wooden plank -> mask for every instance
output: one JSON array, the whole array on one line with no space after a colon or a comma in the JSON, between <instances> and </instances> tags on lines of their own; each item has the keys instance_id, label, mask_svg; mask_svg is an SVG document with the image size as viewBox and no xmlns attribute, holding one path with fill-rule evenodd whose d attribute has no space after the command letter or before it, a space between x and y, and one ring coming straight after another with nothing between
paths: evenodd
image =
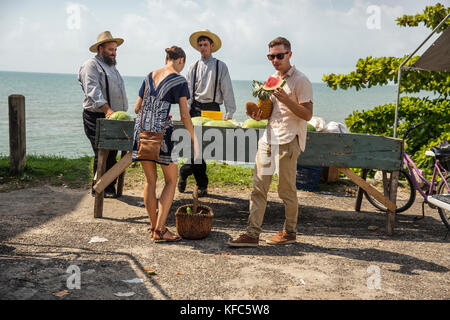
<instances>
[{"instance_id":1,"label":"wooden plank","mask_svg":"<svg viewBox=\"0 0 450 320\"><path fill-rule=\"evenodd\" d=\"M125 172L124 170L120 176L119 176L117 184L117 197L121 197L123 193L123 189L125 176ZM121 159L125 157L124 156L128 153L126 151L122 151L121 154Z\"/></svg>"},{"instance_id":2,"label":"wooden plank","mask_svg":"<svg viewBox=\"0 0 450 320\"><path fill-rule=\"evenodd\" d=\"M399 171L395 171L391 173L391 174L389 186L389 197L390 201L396 204L398 183ZM395 223L395 216L396 216L395 212L396 210L389 209L387 214L386 231L388 235L392 235L394 231Z\"/></svg>"},{"instance_id":3,"label":"wooden plank","mask_svg":"<svg viewBox=\"0 0 450 320\"><path fill-rule=\"evenodd\" d=\"M381 136L361 134L348 134L308 132L306 148L297 161L299 165L354 168L361 168L385 170L391 171L400 169L402 162L402 140ZM226 141L226 136L234 133L238 129L229 128L203 127L203 137L208 129L218 129L223 134L223 141ZM183 128L182 123L174 122L174 129ZM215 159L222 160L229 158L226 154L227 150L224 150L224 159ZM254 161L254 156L247 157L250 163ZM261 129L261 134L258 134L258 140L262 135L265 129ZM256 129L244 129L244 132ZM203 141L205 146L210 142ZM207 154L204 158L209 159Z\"/></svg>"},{"instance_id":4,"label":"wooden plank","mask_svg":"<svg viewBox=\"0 0 450 320\"><path fill-rule=\"evenodd\" d=\"M133 153L129 152L124 157L105 173L99 177L97 182L94 186L94 190L98 193L103 192L106 187L110 184L125 171L128 166L131 165L132 161L132 154Z\"/></svg>"},{"instance_id":5,"label":"wooden plank","mask_svg":"<svg viewBox=\"0 0 450 320\"><path fill-rule=\"evenodd\" d=\"M357 134L348 134L309 132L308 133L305 151L299 156L298 163L301 165L308 165L344 168L360 168L386 170L392 171L400 169L402 161L402 140L381 136Z\"/></svg>"},{"instance_id":6,"label":"wooden plank","mask_svg":"<svg viewBox=\"0 0 450 320\"><path fill-rule=\"evenodd\" d=\"M358 191L357 198L355 206L355 211L360 211L362 202L364 188L358 187ZM365 182L369 171L368 169L362 169L361 176L361 177Z\"/></svg>"},{"instance_id":7,"label":"wooden plank","mask_svg":"<svg viewBox=\"0 0 450 320\"><path fill-rule=\"evenodd\" d=\"M359 186L388 208L390 210L394 212L395 212L396 208L396 206L393 202L386 198L379 192L369 184L358 176L351 170L347 168L338 168L338 170L345 174L348 177Z\"/></svg>"},{"instance_id":8,"label":"wooden plank","mask_svg":"<svg viewBox=\"0 0 450 320\"><path fill-rule=\"evenodd\" d=\"M100 180L104 173L106 169L106 163L109 152L109 150L101 149L99 149L98 154L97 175L97 179ZM94 218L102 218L103 208L104 194L103 189L101 193L97 192L95 194L94 214Z\"/></svg>"},{"instance_id":9,"label":"wooden plank","mask_svg":"<svg viewBox=\"0 0 450 320\"><path fill-rule=\"evenodd\" d=\"M345 168L362 168L392 171L399 170L402 163L402 140L383 136L359 134L347 134L312 132L308 132L306 148L299 158L297 163L304 165ZM256 140L260 139L265 129L240 129L217 127L196 127L197 133L200 129L202 140L203 152L213 150L220 153L218 158L215 152L204 153L202 158L209 159L248 162L254 162L257 144L252 137L256 136ZM114 150L132 151L134 123L133 121L120 121L99 119L98 137L97 142L99 148ZM179 121L173 121L174 129L184 129L183 123ZM204 139L213 132L219 133L218 139ZM184 157L184 153L180 153L178 157ZM180 141L175 141L176 146ZM232 144L226 144L232 140Z\"/></svg>"},{"instance_id":10,"label":"wooden plank","mask_svg":"<svg viewBox=\"0 0 450 320\"><path fill-rule=\"evenodd\" d=\"M9 134L10 156L10 174L15 175L22 174L26 165L26 144L25 111L25 97L22 95L11 95L8 97L9 111Z\"/></svg>"}]
</instances>

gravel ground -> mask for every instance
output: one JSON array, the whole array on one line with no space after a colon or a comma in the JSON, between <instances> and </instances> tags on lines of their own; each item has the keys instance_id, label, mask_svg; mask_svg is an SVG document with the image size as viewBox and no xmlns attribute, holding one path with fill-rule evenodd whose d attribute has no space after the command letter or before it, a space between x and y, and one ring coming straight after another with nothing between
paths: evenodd
<instances>
[{"instance_id":1,"label":"gravel ground","mask_svg":"<svg viewBox=\"0 0 450 320\"><path fill-rule=\"evenodd\" d=\"M216 189L210 191L211 195L200 200L213 209L215 214L212 232L203 240L183 240L177 243L152 243L148 233L149 224L145 210L142 206L142 189L126 190L120 199L105 199L103 219L93 219L93 199L87 191L47 186L0 194L0 299L138 299L176 300L181 299L252 299L450 299L450 277L449 238L436 210L427 207L425 220L414 221L413 217L421 213L421 204L419 200L404 214L398 215L394 235L390 237L385 234L385 216L377 211L364 199L361 212L354 212L355 196L351 194L326 192L316 193L298 191L300 210L297 243L285 246L269 246L263 241L281 229L284 219L283 205L275 192L270 194L259 248L231 248L226 245L228 240L239 235L247 226L249 190ZM169 228L175 232L175 211L177 207L191 202L192 193L177 194L168 221ZM93 237L101 237L108 241L88 243ZM137 279L138 283L127 283L122 280ZM75 280L79 269L79 290ZM377 230L369 231L368 226L378 226ZM156 274L149 274L148 269L154 270Z\"/></svg>"}]
</instances>

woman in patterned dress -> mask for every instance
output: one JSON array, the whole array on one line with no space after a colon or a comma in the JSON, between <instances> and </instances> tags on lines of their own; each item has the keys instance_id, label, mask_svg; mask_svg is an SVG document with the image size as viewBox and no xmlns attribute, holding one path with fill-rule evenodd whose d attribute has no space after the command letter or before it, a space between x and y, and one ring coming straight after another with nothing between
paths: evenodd
<instances>
[{"instance_id":1,"label":"woman in patterned dress","mask_svg":"<svg viewBox=\"0 0 450 320\"><path fill-rule=\"evenodd\" d=\"M136 119L134 132L135 136L133 152L133 161L140 161L136 160L139 132L141 125L141 111L142 113L142 129L157 132L164 132L164 138L162 142L160 153L160 161L141 161L146 178L144 193L144 202L150 221L151 236L156 241L177 241L182 238L169 231L165 225L173 200L176 188L178 169L176 161L172 156L173 143L171 139L173 129L173 125L169 116L171 104L179 104L181 118L194 144L195 158L198 154L198 144L194 134L193 125L189 113L187 102L189 95L188 85L186 79L178 73L184 69L186 56L182 48L174 46L166 50L166 65L161 69L152 72L144 79L135 107L135 113L139 114ZM158 204L158 217L156 213L156 188L157 176L156 163L160 164L164 175L165 183Z\"/></svg>"}]
</instances>

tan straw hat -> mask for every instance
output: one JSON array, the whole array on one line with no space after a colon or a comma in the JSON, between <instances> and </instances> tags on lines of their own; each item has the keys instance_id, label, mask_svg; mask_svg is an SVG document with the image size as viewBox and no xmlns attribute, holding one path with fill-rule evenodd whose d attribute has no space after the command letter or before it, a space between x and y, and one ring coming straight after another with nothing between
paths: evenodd
<instances>
[{"instance_id":1,"label":"tan straw hat","mask_svg":"<svg viewBox=\"0 0 450 320\"><path fill-rule=\"evenodd\" d=\"M111 31L104 31L97 36L97 43L96 43L89 48L90 51L94 53L96 53L99 45L100 45L107 42L116 42L118 47L119 46L125 41L123 39L119 38L113 38L110 32Z\"/></svg>"},{"instance_id":2,"label":"tan straw hat","mask_svg":"<svg viewBox=\"0 0 450 320\"><path fill-rule=\"evenodd\" d=\"M220 49L222 44L220 38L215 34L206 29L199 31L192 34L189 39L191 45L194 49L198 50L198 38L202 36L205 36L209 38L213 41L214 45L214 50L213 48L212 52L216 52Z\"/></svg>"}]
</instances>

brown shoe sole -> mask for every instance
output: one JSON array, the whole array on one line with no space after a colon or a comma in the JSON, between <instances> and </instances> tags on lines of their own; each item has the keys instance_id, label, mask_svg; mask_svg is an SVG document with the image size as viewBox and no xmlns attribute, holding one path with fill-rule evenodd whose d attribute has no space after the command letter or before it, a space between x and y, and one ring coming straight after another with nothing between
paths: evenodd
<instances>
[{"instance_id":1,"label":"brown shoe sole","mask_svg":"<svg viewBox=\"0 0 450 320\"><path fill-rule=\"evenodd\" d=\"M259 245L259 243L233 243L229 241L228 244L229 246L234 247L258 247Z\"/></svg>"},{"instance_id":2,"label":"brown shoe sole","mask_svg":"<svg viewBox=\"0 0 450 320\"><path fill-rule=\"evenodd\" d=\"M266 242L268 244L275 245L279 245L292 244L297 242L296 239L288 240L280 242L276 241L272 241L269 239L267 239Z\"/></svg>"}]
</instances>

